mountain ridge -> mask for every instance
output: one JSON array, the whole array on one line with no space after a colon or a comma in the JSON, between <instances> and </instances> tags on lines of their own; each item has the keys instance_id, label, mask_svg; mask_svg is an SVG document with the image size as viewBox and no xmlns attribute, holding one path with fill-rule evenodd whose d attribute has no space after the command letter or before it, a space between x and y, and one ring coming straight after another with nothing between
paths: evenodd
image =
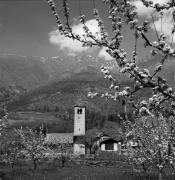
<instances>
[{"instance_id":1,"label":"mountain ridge","mask_svg":"<svg viewBox=\"0 0 175 180\"><path fill-rule=\"evenodd\" d=\"M9 54L2 55L1 53L0 58L0 86L6 86L14 84L15 85L19 85L27 89L32 89L48 83L49 82L55 80L61 80L72 76L81 73L85 73L83 72L94 74L94 76L102 77L103 76L100 70L101 65L105 64L107 62L103 59L99 58L95 58L91 56L86 55L76 56L72 56L68 55L64 57L41 57L25 56L21 56Z\"/></svg>"}]
</instances>

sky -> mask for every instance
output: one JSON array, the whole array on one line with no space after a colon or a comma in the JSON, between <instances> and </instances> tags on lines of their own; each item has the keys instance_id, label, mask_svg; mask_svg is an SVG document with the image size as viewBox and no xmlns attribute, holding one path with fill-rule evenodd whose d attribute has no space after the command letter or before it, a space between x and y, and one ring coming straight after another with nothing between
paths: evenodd
<instances>
[{"instance_id":1,"label":"sky","mask_svg":"<svg viewBox=\"0 0 175 180\"><path fill-rule=\"evenodd\" d=\"M43 57L52 56L56 56L60 54L60 50L58 46L50 42L50 38L49 33L56 29L56 23L48 5L45 0L1 0L0 3L0 53L11 53L29 56L45 56ZM78 0L71 0L70 6L72 15L71 13L72 20L78 17L79 13L78 9L79 5ZM90 20L90 13L89 9L92 9L93 5L89 2L92 0L81 0L82 11L86 14ZM61 8L62 0L56 0L57 6L58 11L62 13Z\"/></svg>"},{"instance_id":2,"label":"sky","mask_svg":"<svg viewBox=\"0 0 175 180\"><path fill-rule=\"evenodd\" d=\"M63 37L56 31L56 23L48 5L45 0L1 0L0 3L0 54L4 53L21 55L28 56L36 56L43 57L58 56L61 54L68 54L91 53L96 52L97 56L106 58L110 60L110 55L107 55L104 48L99 49L99 48L90 49L86 48L82 48L79 43ZM71 19L70 19L73 31L77 32L82 36L82 28L77 19L80 13L81 8L82 13L86 15L87 22L86 22L88 26L94 33L99 31L97 24L93 18L92 14L93 2L92 0L80 0L80 5L78 0L69 0L71 13L70 15ZM105 23L106 30L111 34L110 22L107 18L108 14L105 5L99 0L95 0L95 6L99 11L101 16ZM128 26L125 26L123 31L124 35L124 41L122 45L128 52L132 52L133 47L134 39L131 33L128 29ZM153 10L144 7L139 0L133 0L132 3L136 5L140 18L145 18L149 19L151 14L154 13ZM170 11L165 13L165 17L162 21L166 24L163 27L163 31L168 35L171 33L168 27L172 24L172 20L169 17ZM57 5L57 9L63 19L62 12L62 0L55 0ZM158 32L160 33L160 19L158 15L154 14L156 27ZM151 40L155 38L155 33L153 28L154 27L150 25L151 32L150 36ZM140 58L148 56L148 51L142 50L143 52L141 53ZM169 0L152 0L155 2L164 3ZM143 41L138 43L143 45Z\"/></svg>"}]
</instances>

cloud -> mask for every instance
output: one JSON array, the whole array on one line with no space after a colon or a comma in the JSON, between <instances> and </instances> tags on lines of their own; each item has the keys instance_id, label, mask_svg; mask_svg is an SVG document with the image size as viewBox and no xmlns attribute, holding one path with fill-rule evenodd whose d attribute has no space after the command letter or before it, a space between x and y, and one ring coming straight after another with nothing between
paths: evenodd
<instances>
[{"instance_id":1,"label":"cloud","mask_svg":"<svg viewBox=\"0 0 175 180\"><path fill-rule=\"evenodd\" d=\"M158 33L163 33L167 36L167 40L170 41L172 40L171 26L174 24L174 20L173 15L174 9L169 9L171 10L166 11L168 10L164 11L164 14L162 20L162 26L161 24L161 20L160 18L158 19L154 22L156 29ZM152 30L154 28L153 23L151 26ZM175 40L173 37L174 41L175 43Z\"/></svg>"},{"instance_id":2,"label":"cloud","mask_svg":"<svg viewBox=\"0 0 175 180\"><path fill-rule=\"evenodd\" d=\"M162 33L163 33L167 36L167 40L170 41L171 41L172 37L171 31L171 27L174 23L173 14L174 10L175 9L171 8L168 10L164 10L163 13L162 20L162 24L161 26L161 21L160 14L156 12L153 8L149 8L145 7L141 1L142 0L133 0L131 3L136 6L136 10L140 16L145 16L147 18L151 18L151 16L152 14L155 20L153 25L153 22L150 26L154 31L154 25L155 23L156 30L159 34ZM162 5L167 3L171 0L153 0L151 1L155 4L158 3ZM174 37L174 41L175 43L175 39Z\"/></svg>"},{"instance_id":3,"label":"cloud","mask_svg":"<svg viewBox=\"0 0 175 180\"><path fill-rule=\"evenodd\" d=\"M148 17L153 13L155 12L154 8L144 6L144 5L141 0L134 0L130 3L136 6L136 10L138 14L138 15L142 16L146 16ZM170 1L168 0L150 0L154 3L153 4L159 3L161 5L165 4Z\"/></svg>"},{"instance_id":4,"label":"cloud","mask_svg":"<svg viewBox=\"0 0 175 180\"><path fill-rule=\"evenodd\" d=\"M98 54L98 57L103 58L106 60L110 60L113 59L106 51L107 48L103 47Z\"/></svg>"},{"instance_id":5,"label":"cloud","mask_svg":"<svg viewBox=\"0 0 175 180\"><path fill-rule=\"evenodd\" d=\"M154 9L152 8L147 8L146 5L145 7L141 1L138 0L131 3L135 6L136 6L136 10L138 14L138 15L143 16L147 16L154 12Z\"/></svg>"},{"instance_id":6,"label":"cloud","mask_svg":"<svg viewBox=\"0 0 175 180\"><path fill-rule=\"evenodd\" d=\"M82 47L82 43L78 42L80 41L70 39L65 37L58 32L58 30L54 30L49 33L49 40L51 43L56 45L60 47L60 49L66 49L70 52L81 52L85 51L89 49L89 47ZM100 31L100 29L96 20L95 19L91 19L91 20L86 21L86 23L85 23L89 29L92 33L93 35L97 35ZM77 24L72 26L72 31L77 34L81 36L82 38L85 33L83 29L83 25L81 24Z\"/></svg>"}]
</instances>

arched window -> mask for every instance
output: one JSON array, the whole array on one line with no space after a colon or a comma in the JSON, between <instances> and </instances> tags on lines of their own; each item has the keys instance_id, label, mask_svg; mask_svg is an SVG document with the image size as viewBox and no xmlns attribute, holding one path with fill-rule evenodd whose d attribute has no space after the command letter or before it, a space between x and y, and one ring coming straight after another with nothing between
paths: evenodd
<instances>
[{"instance_id":1,"label":"arched window","mask_svg":"<svg viewBox=\"0 0 175 180\"><path fill-rule=\"evenodd\" d=\"M78 109L77 110L77 114L82 114L82 109L80 108Z\"/></svg>"}]
</instances>

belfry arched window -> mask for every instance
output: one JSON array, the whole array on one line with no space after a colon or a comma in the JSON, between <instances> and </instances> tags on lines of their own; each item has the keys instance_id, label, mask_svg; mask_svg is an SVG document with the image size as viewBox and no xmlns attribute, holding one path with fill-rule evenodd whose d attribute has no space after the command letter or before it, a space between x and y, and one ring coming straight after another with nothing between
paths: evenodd
<instances>
[{"instance_id":1,"label":"belfry arched window","mask_svg":"<svg viewBox=\"0 0 175 180\"><path fill-rule=\"evenodd\" d=\"M82 109L80 108L78 109L77 110L77 114L82 114Z\"/></svg>"}]
</instances>

